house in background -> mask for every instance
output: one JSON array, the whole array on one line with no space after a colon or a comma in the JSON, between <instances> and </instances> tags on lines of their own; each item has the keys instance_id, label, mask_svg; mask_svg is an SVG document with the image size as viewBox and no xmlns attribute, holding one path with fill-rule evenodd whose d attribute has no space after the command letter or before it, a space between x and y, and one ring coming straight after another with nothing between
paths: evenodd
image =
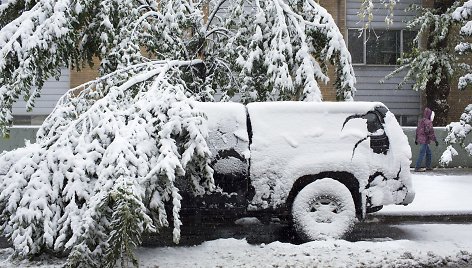
<instances>
[{"instance_id":1,"label":"house in background","mask_svg":"<svg viewBox=\"0 0 472 268\"><path fill-rule=\"evenodd\" d=\"M380 0L375 0L379 9L375 10L371 30L360 35L359 30L363 25L357 14L362 0L322 0L318 2L330 12L344 36L351 54L357 79L357 90L354 99L358 101L380 101L386 104L396 116L401 125L408 126L416 125L418 118L422 113L422 94L411 89L411 84L406 84L401 90L396 90L398 83L403 80L401 74L380 84L380 82L386 75L395 69L396 59L411 49L410 44L416 33L405 30L405 22L414 17L414 13L404 11L412 3L432 6L433 0L405 0L397 2L394 9L394 23L388 26L385 22L387 11L383 8ZM92 69L83 70L79 72L63 68L59 81L52 78L45 83L41 96L36 102L35 109L31 112L26 112L25 101L18 101L14 106L13 112L15 125L39 125L52 110L58 100L67 90L97 77L98 73ZM456 121L472 98L472 91L468 90L464 91L457 90L457 82L453 81L449 101L451 106L449 121ZM324 100L329 101L335 101L335 91L331 85L322 85Z\"/></svg>"},{"instance_id":2,"label":"house in background","mask_svg":"<svg viewBox=\"0 0 472 268\"><path fill-rule=\"evenodd\" d=\"M402 126L415 126L419 117L421 117L425 104L423 93L413 91L411 87L412 83L404 85L402 89L396 90L398 83L404 78L399 74L381 84L380 81L388 74L395 69L396 59L411 49L410 44L416 32L405 30L406 22L416 15L412 12L408 12L404 10L412 4L420 4L425 7L434 7L434 0L407 0L397 1L393 11L393 24L387 25L384 21L389 12L384 8L381 0L372 0L378 8L374 10L374 15L370 30L359 36L359 30L363 25L357 14L361 4L361 0L320 0L319 3L325 7L333 16L338 26L343 33L351 55L357 79L355 101L382 101L396 116ZM452 80L451 89L448 100L450 107L448 121L457 121L465 108L472 100L472 90L458 91L457 86L457 77ZM326 100L335 100L335 93L329 85L323 88L323 95Z\"/></svg>"},{"instance_id":3,"label":"house in background","mask_svg":"<svg viewBox=\"0 0 472 268\"><path fill-rule=\"evenodd\" d=\"M382 101L393 111L401 125L408 126L416 126L418 114L420 113L420 96L419 92L413 91L411 87L412 83L407 84L401 89L397 89L399 83L403 80L403 76L400 74L381 83L385 76L395 70L397 59L401 57L403 53L410 53L412 48L411 44L417 33L415 32L406 30L406 21L414 18L415 13L405 11L409 4L414 3L420 4L421 0L410 0L406 1L400 1L396 3L394 10L393 24L387 26L385 19L387 12L385 8L375 10L373 19L370 30L363 31L361 35L358 28L364 26L359 21L358 13L360 6L360 1L346 1L346 12L345 37L352 59L357 80L356 88L358 89L355 100L376 101ZM383 4L377 4L378 8Z\"/></svg>"}]
</instances>

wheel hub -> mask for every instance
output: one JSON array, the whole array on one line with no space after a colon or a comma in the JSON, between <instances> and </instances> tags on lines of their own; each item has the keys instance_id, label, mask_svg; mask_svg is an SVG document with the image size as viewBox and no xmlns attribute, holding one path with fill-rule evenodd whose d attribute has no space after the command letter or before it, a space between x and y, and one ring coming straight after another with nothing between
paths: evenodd
<instances>
[{"instance_id":1,"label":"wheel hub","mask_svg":"<svg viewBox=\"0 0 472 268\"><path fill-rule=\"evenodd\" d=\"M317 199L311 204L310 208L310 212L313 216L315 218L316 222L323 223L330 223L333 221L333 217L337 214L339 213L339 205L336 201L331 198L325 196Z\"/></svg>"}]
</instances>

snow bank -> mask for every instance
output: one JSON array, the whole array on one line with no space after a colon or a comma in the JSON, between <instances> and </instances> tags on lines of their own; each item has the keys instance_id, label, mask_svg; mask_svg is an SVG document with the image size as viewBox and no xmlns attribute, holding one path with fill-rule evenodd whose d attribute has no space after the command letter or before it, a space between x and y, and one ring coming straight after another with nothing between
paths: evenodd
<instances>
[{"instance_id":1,"label":"snow bank","mask_svg":"<svg viewBox=\"0 0 472 268\"><path fill-rule=\"evenodd\" d=\"M472 177L469 175L453 175L443 176L428 172L427 174L412 174L412 182L417 192L414 202L407 206L388 206L373 215L457 215L472 214L472 194Z\"/></svg>"},{"instance_id":2,"label":"snow bank","mask_svg":"<svg viewBox=\"0 0 472 268\"><path fill-rule=\"evenodd\" d=\"M356 242L349 242L341 240L315 241L299 245L277 242L267 244L251 245L244 240L232 239L220 239L206 242L200 245L189 247L138 248L137 253L140 260L139 267L228 267L352 267L395 267L400 268L423 267L468 267L472 261L472 255L470 251L472 247L472 227L466 224L446 225L426 224L428 225L396 225L402 232L411 236L414 240L394 240L387 238ZM16 263L6 259L11 253L11 249L2 249L0 253L0 266L8 268L30 266L41 268L62 267L64 260L52 259L29 262L24 261Z\"/></svg>"},{"instance_id":3,"label":"snow bank","mask_svg":"<svg viewBox=\"0 0 472 268\"><path fill-rule=\"evenodd\" d=\"M439 242L427 243L423 241L417 242L404 240L377 242L366 241L353 243L339 240L327 241L317 241L299 245L278 242L274 242L266 245L250 245L245 240L227 239L222 239L207 242L195 247L147 249L141 249L139 254L141 267L190 267L402 267L406 268L417 267L436 267L449 265L453 267L466 266L472 259L472 254L466 250L466 245L459 246L452 242Z\"/></svg>"}]
</instances>

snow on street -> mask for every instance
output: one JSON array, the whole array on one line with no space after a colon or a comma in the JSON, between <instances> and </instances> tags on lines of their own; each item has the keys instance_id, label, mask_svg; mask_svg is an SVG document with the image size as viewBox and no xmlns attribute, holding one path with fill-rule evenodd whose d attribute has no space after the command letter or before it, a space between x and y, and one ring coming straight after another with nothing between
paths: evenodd
<instances>
[{"instance_id":1,"label":"snow on street","mask_svg":"<svg viewBox=\"0 0 472 268\"><path fill-rule=\"evenodd\" d=\"M432 224L413 224L409 223L389 224L384 234L361 241L351 242L343 240L317 241L297 245L288 243L274 242L267 244L250 244L244 239L219 239L205 242L196 246L183 246L148 248L138 248L138 255L141 267L448 267L472 267L472 223L454 224L450 223ZM415 201L410 206L388 206L376 214L385 216L412 215L455 215L463 213L472 215L472 176L469 174L446 175L436 172L413 174L413 182L417 193ZM62 260L13 263L5 259L11 249L0 250L0 267L24 267L28 265L32 267L60 267ZM376 224L375 220L364 224ZM393 230L402 235L393 235Z\"/></svg>"},{"instance_id":2,"label":"snow on street","mask_svg":"<svg viewBox=\"0 0 472 268\"><path fill-rule=\"evenodd\" d=\"M245 240L227 239L222 239L206 242L201 245L193 247L170 247L140 250L139 256L142 267L299 267L434 267L450 265L454 267L470 267L472 263L472 225L468 224L460 225L403 225L396 226L408 232L414 233L417 237L414 241L404 240L395 240L348 242L343 240L323 241L318 241L297 245L286 243L274 242L267 245L250 245Z\"/></svg>"}]
</instances>

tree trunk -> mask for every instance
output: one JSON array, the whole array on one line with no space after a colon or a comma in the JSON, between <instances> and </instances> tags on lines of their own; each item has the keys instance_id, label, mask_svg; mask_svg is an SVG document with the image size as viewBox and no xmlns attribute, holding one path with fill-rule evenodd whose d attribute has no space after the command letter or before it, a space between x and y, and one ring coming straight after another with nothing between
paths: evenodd
<instances>
[{"instance_id":1,"label":"tree trunk","mask_svg":"<svg viewBox=\"0 0 472 268\"><path fill-rule=\"evenodd\" d=\"M426 103L426 107L430 108L435 114L434 120L433 122L434 126L444 126L448 124L448 113L450 107L447 100L450 90L450 82L447 78L447 74L445 72L442 76L443 78L437 86L434 82L435 78L431 79L428 83L425 91Z\"/></svg>"},{"instance_id":2,"label":"tree trunk","mask_svg":"<svg viewBox=\"0 0 472 268\"><path fill-rule=\"evenodd\" d=\"M434 126L446 126L448 123L448 115L450 107L448 103L448 98L451 86L451 82L447 73L445 70L442 70L441 75L441 81L439 84L435 84L436 76L434 76L428 81L425 92L426 103L426 107L430 108L435 114L434 123L433 121ZM435 0L434 3L434 8L439 9L440 13L444 13L454 2L453 0ZM447 45L448 37L441 42L438 43L435 47L431 47L432 41L428 42L427 49L432 50L447 50ZM431 73L436 74L438 66L434 66ZM432 39L432 36L428 37Z\"/></svg>"}]
</instances>

